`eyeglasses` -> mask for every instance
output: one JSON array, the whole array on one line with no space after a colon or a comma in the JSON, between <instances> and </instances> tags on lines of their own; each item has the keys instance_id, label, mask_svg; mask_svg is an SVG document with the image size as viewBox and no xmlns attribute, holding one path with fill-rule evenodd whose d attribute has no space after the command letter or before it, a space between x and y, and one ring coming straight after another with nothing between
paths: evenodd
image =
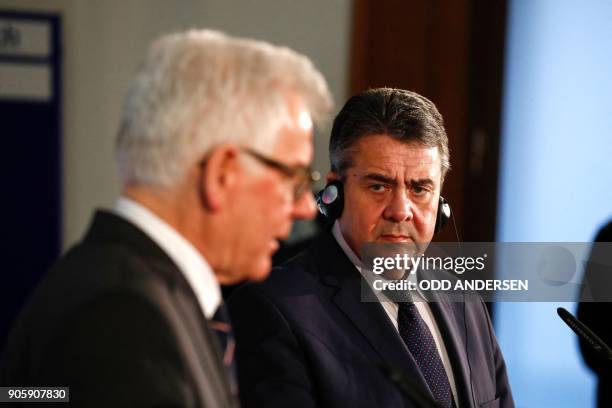
<instances>
[{"instance_id":1,"label":"eyeglasses","mask_svg":"<svg viewBox=\"0 0 612 408\"><path fill-rule=\"evenodd\" d=\"M294 183L293 188L293 196L295 201L299 200L306 192L310 190L312 183L317 180L309 166L290 166L261 154L254 150L247 148L240 149L241 150L265 165L279 171L281 173L287 178L291 179Z\"/></svg>"}]
</instances>

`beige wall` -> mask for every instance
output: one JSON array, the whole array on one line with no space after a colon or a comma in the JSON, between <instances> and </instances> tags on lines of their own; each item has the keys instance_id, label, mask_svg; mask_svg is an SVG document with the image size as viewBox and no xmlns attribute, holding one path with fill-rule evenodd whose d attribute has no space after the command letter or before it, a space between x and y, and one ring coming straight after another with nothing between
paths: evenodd
<instances>
[{"instance_id":1,"label":"beige wall","mask_svg":"<svg viewBox=\"0 0 612 408\"><path fill-rule=\"evenodd\" d=\"M321 70L329 82L337 105L342 103L346 96L349 32L351 0L312 0L308 1L278 0L122 0L0 0L0 8L4 9L55 12L62 14L63 32L63 189L63 205L64 248L80 238L95 207L111 206L119 190L112 157L113 143L124 91L149 42L159 34L192 27L209 27L223 30L235 35L249 36L289 46L309 56ZM315 168L322 172L328 170L327 147L327 128L317 134L315 146Z\"/></svg>"}]
</instances>

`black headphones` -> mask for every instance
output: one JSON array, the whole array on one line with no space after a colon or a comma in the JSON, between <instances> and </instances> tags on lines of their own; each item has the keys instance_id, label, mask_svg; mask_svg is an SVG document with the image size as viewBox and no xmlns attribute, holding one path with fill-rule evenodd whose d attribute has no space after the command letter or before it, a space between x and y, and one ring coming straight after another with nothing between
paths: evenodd
<instances>
[{"instance_id":1,"label":"black headphones","mask_svg":"<svg viewBox=\"0 0 612 408\"><path fill-rule=\"evenodd\" d=\"M326 185L325 188L318 192L315 197L318 209L325 217L332 221L340 217L344 206L343 183L339 180L333 180ZM438 233L451 217L451 210L450 206L444 197L440 196L439 201L435 226L434 233Z\"/></svg>"}]
</instances>

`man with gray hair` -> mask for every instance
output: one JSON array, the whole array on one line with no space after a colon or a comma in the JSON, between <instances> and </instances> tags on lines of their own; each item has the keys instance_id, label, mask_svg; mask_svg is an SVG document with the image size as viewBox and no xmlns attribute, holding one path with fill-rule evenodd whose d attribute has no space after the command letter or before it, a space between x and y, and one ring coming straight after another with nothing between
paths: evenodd
<instances>
[{"instance_id":1,"label":"man with gray hair","mask_svg":"<svg viewBox=\"0 0 612 408\"><path fill-rule=\"evenodd\" d=\"M361 246L365 243L386 247L390 244L401 244L422 253L448 215L448 205L440 195L445 175L450 168L448 141L442 117L433 103L421 95L401 89L379 88L367 90L350 98L335 119L329 145L331 169L327 177L328 183L318 202L323 213L333 221L333 226L314 240L310 247L272 272L265 282L244 285L232 294L229 304L236 330L240 398L244 407L447 407L514 407L503 357L486 308L481 299L453 303L444 296L434 303L423 297L411 296L410 301L377 297L372 287L362 287L361 276L367 277L367 256Z\"/></svg>"},{"instance_id":2,"label":"man with gray hair","mask_svg":"<svg viewBox=\"0 0 612 408\"><path fill-rule=\"evenodd\" d=\"M83 241L68 251L41 282L11 333L0 370L0 386L70 386L70 403L79 406L233 406L237 403L230 376L233 342L222 305L220 285L265 278L271 266L271 257L281 239L288 236L293 219L312 218L316 207L310 192L313 122L322 118L332 105L325 80L308 59L286 48L206 30L166 35L152 44L144 64L128 88L116 146L116 156L123 189L112 211L98 211Z\"/></svg>"}]
</instances>

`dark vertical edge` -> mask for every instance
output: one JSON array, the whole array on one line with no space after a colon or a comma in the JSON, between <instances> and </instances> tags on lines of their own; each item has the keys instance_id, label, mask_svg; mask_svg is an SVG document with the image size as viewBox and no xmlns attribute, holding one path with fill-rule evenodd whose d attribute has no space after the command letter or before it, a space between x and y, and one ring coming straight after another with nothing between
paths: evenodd
<instances>
[{"instance_id":1,"label":"dark vertical edge","mask_svg":"<svg viewBox=\"0 0 612 408\"><path fill-rule=\"evenodd\" d=\"M508 0L472 0L470 13L472 19L470 44L471 52L469 72L469 133L465 159L467 164L466 187L464 198L465 215L462 228L464 232L466 241L494 242L496 237L496 230L501 129L507 9ZM493 305L488 304L489 311L493 314ZM496 273L490 268L491 276ZM491 266L495 260L489 259Z\"/></svg>"},{"instance_id":2,"label":"dark vertical edge","mask_svg":"<svg viewBox=\"0 0 612 408\"><path fill-rule=\"evenodd\" d=\"M350 95L354 95L367 87L367 63L368 59L367 55L368 43L368 15L369 0L356 0L353 2L352 15L351 38L351 50L349 66L349 82L348 87ZM340 107L345 101L340 101Z\"/></svg>"},{"instance_id":3,"label":"dark vertical edge","mask_svg":"<svg viewBox=\"0 0 612 408\"><path fill-rule=\"evenodd\" d=\"M52 105L54 109L55 127L53 131L57 136L55 139L55 152L56 162L54 171L57 178L57 184L58 188L54 203L56 240L56 245L54 249L56 256L60 255L64 233L63 228L63 213L62 209L64 193L63 170L63 145L64 141L63 134L63 105L62 82L63 59L62 36L62 22L60 14L50 17L51 25L51 44L52 54L51 58L52 80Z\"/></svg>"},{"instance_id":4,"label":"dark vertical edge","mask_svg":"<svg viewBox=\"0 0 612 408\"><path fill-rule=\"evenodd\" d=\"M356 0L354 4L352 34L350 74L350 90L352 94L374 87L390 86L412 90L421 93L426 93L427 61L428 50L426 46L427 2L423 0L390 0L376 2L371 0Z\"/></svg>"},{"instance_id":5,"label":"dark vertical edge","mask_svg":"<svg viewBox=\"0 0 612 408\"><path fill-rule=\"evenodd\" d=\"M506 16L507 0L472 0L471 14L473 23L471 27L471 53L469 69L469 107L468 122L469 136L465 159L468 167L465 200L466 216L463 223L466 241L495 241L499 162L499 153L501 124Z\"/></svg>"},{"instance_id":6,"label":"dark vertical edge","mask_svg":"<svg viewBox=\"0 0 612 408\"><path fill-rule=\"evenodd\" d=\"M470 25L469 0L455 0L451 2L430 2L428 10L428 37L427 46L428 52L427 61L428 83L426 96L430 98L437 106L444 119L448 136L452 167L445 180L442 192L453 210L454 221L450 224L456 223L457 232L452 224L443 229L434 239L438 242L453 242L464 237L461 220L465 220L464 201L466 174L465 154L468 134L467 119L469 92L468 82Z\"/></svg>"}]
</instances>

